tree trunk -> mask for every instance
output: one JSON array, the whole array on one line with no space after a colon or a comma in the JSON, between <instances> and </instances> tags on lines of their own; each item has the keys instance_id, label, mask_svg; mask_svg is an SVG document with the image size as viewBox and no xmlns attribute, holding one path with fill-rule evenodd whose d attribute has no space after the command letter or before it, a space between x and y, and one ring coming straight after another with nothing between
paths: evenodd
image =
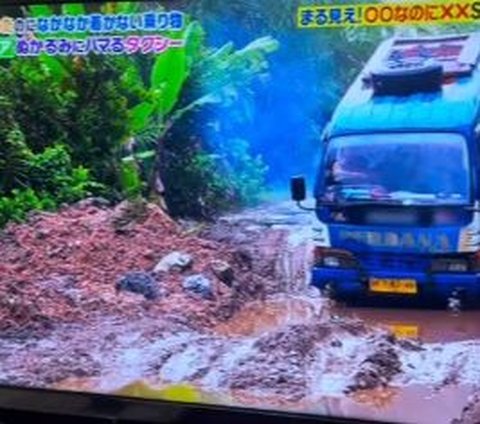
<instances>
[{"instance_id":1,"label":"tree trunk","mask_svg":"<svg viewBox=\"0 0 480 424\"><path fill-rule=\"evenodd\" d=\"M156 146L156 150L154 163L149 183L148 194L149 199L160 206L164 211L168 212L168 209L165 198L165 188L163 175L165 167L164 154L164 139L174 123L170 120L166 123L165 127L157 141Z\"/></svg>"}]
</instances>

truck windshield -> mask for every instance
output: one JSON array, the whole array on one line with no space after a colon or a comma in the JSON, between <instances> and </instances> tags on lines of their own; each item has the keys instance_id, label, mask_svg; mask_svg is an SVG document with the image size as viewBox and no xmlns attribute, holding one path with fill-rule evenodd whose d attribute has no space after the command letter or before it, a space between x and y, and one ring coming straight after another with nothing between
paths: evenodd
<instances>
[{"instance_id":1,"label":"truck windshield","mask_svg":"<svg viewBox=\"0 0 480 424\"><path fill-rule=\"evenodd\" d=\"M469 202L470 185L467 147L465 139L458 134L442 133L420 133L418 134L385 134L348 136L334 138L327 144L325 168L325 197L329 200L381 200L394 203L465 204Z\"/></svg>"}]
</instances>

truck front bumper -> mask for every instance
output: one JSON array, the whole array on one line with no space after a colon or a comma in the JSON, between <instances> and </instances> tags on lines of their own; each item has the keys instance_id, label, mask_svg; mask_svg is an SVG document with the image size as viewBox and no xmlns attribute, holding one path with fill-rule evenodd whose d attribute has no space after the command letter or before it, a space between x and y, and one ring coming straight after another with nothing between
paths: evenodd
<instances>
[{"instance_id":1,"label":"truck front bumper","mask_svg":"<svg viewBox=\"0 0 480 424\"><path fill-rule=\"evenodd\" d=\"M460 293L461 299L465 304L480 306L480 274L474 273L440 273L430 274L418 272L394 272L386 270L372 272L349 269L322 267L317 266L312 269L312 285L322 290L328 287L333 291L335 297L346 300L353 300L366 299L382 301L393 300L398 300L417 303L426 302L426 306L435 303L446 304L454 292ZM396 294L372 292L369 287L369 278L384 279L406 279L415 280L418 290L416 294Z\"/></svg>"}]
</instances>

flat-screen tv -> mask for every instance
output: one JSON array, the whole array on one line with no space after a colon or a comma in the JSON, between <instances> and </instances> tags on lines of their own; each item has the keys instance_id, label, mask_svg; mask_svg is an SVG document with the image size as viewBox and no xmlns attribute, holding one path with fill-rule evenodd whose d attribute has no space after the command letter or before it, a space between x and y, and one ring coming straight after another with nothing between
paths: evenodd
<instances>
[{"instance_id":1,"label":"flat-screen tv","mask_svg":"<svg viewBox=\"0 0 480 424\"><path fill-rule=\"evenodd\" d=\"M0 380L2 386L234 407L376 421L411 423L471 423L480 421L480 312L480 24L479 1L403 1L263 0L156 0L146 1L65 3L1 2L0 15Z\"/></svg>"}]
</instances>

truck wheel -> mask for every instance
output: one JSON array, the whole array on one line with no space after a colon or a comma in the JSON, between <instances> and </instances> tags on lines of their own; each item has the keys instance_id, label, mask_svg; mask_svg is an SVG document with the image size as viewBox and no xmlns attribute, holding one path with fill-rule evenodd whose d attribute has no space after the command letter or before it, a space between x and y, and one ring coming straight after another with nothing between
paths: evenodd
<instances>
[{"instance_id":1,"label":"truck wheel","mask_svg":"<svg viewBox=\"0 0 480 424\"><path fill-rule=\"evenodd\" d=\"M324 288L320 289L321 295L325 298L334 301L336 300L336 294L334 289L331 284L327 283Z\"/></svg>"}]
</instances>

